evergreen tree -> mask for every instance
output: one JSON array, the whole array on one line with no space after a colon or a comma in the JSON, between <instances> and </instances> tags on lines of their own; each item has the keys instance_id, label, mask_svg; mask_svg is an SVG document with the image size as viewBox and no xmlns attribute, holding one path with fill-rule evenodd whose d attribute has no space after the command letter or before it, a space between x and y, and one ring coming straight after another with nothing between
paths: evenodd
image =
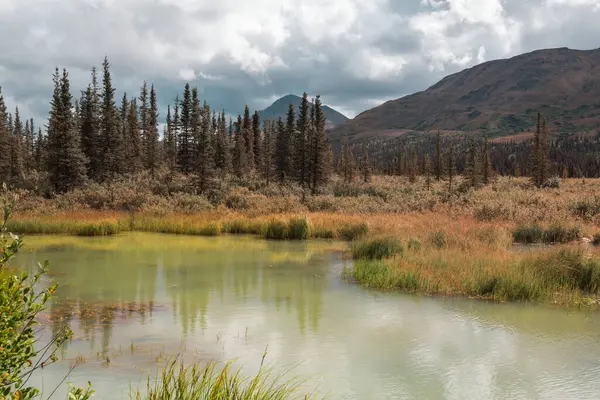
<instances>
[{"instance_id":1,"label":"evergreen tree","mask_svg":"<svg viewBox=\"0 0 600 400\"><path fill-rule=\"evenodd\" d=\"M80 126L79 130L81 139L81 143L83 151L88 161L87 168L87 176L92 179L97 180L100 178L100 172L103 162L102 158L100 128L100 103L96 69L92 67L92 82L82 94L80 105Z\"/></svg>"},{"instance_id":2,"label":"evergreen tree","mask_svg":"<svg viewBox=\"0 0 600 400\"><path fill-rule=\"evenodd\" d=\"M366 183L370 182L372 173L368 152L365 145L363 147L362 172L363 182Z\"/></svg>"},{"instance_id":3,"label":"evergreen tree","mask_svg":"<svg viewBox=\"0 0 600 400\"><path fill-rule=\"evenodd\" d=\"M17 183L20 182L23 176L23 161L22 157L23 153L23 125L21 121L18 107L15 108L14 121L10 151L10 177L13 183Z\"/></svg>"},{"instance_id":4,"label":"evergreen tree","mask_svg":"<svg viewBox=\"0 0 600 400\"><path fill-rule=\"evenodd\" d=\"M233 165L234 173L238 178L242 178L247 175L248 171L246 156L245 139L242 132L242 119L239 114L237 121L235 124L234 142L233 155Z\"/></svg>"},{"instance_id":5,"label":"evergreen tree","mask_svg":"<svg viewBox=\"0 0 600 400\"><path fill-rule=\"evenodd\" d=\"M484 148L482 158L482 169L483 175L482 173L483 182L485 185L489 184L491 176L491 162L490 155L489 151L488 138L487 134L485 134L484 139Z\"/></svg>"},{"instance_id":6,"label":"evergreen tree","mask_svg":"<svg viewBox=\"0 0 600 400\"><path fill-rule=\"evenodd\" d=\"M538 111L537 120L536 131L534 135L531 174L532 181L536 187L541 188L545 183L549 176L549 166L548 153L547 134L546 121L542 119L541 115Z\"/></svg>"},{"instance_id":7,"label":"evergreen tree","mask_svg":"<svg viewBox=\"0 0 600 400\"><path fill-rule=\"evenodd\" d=\"M266 181L266 185L269 186L273 176L273 155L274 147L275 129L275 125L274 120L270 119L264 121L264 137L262 143L263 147L261 153L263 157L262 163L263 169L262 175Z\"/></svg>"},{"instance_id":8,"label":"evergreen tree","mask_svg":"<svg viewBox=\"0 0 600 400\"><path fill-rule=\"evenodd\" d=\"M134 173L141 171L144 167L142 146L141 129L138 117L137 100L134 98L129 104L129 108L126 115L126 130L125 134L126 150L126 157L127 171Z\"/></svg>"},{"instance_id":9,"label":"evergreen tree","mask_svg":"<svg viewBox=\"0 0 600 400\"><path fill-rule=\"evenodd\" d=\"M140 126L141 146L142 150L147 148L147 136L148 120L149 108L148 91L147 82L143 80L142 86L140 90L139 103L139 116Z\"/></svg>"},{"instance_id":10,"label":"evergreen tree","mask_svg":"<svg viewBox=\"0 0 600 400\"><path fill-rule=\"evenodd\" d=\"M170 105L168 105L166 125L166 130L164 140L164 145L165 163L167 167L171 171L175 169L176 165L177 154L176 135L175 123L174 118L172 118Z\"/></svg>"},{"instance_id":11,"label":"evergreen tree","mask_svg":"<svg viewBox=\"0 0 600 400\"><path fill-rule=\"evenodd\" d=\"M12 133L9 129L8 116L8 112L0 86L0 184L8 182L10 175L10 158Z\"/></svg>"},{"instance_id":12,"label":"evergreen tree","mask_svg":"<svg viewBox=\"0 0 600 400\"><path fill-rule=\"evenodd\" d=\"M425 154L424 159L424 172L426 184L426 189L430 191L431 185L431 177L432 179L431 164L430 159L428 154Z\"/></svg>"},{"instance_id":13,"label":"evergreen tree","mask_svg":"<svg viewBox=\"0 0 600 400\"><path fill-rule=\"evenodd\" d=\"M257 170L262 172L262 168L263 158L262 151L263 147L261 143L261 124L259 112L255 111L252 118L252 129L253 133L252 135L253 139L254 161Z\"/></svg>"},{"instance_id":14,"label":"evergreen tree","mask_svg":"<svg viewBox=\"0 0 600 400\"><path fill-rule=\"evenodd\" d=\"M243 121L242 126L242 133L244 137L245 146L246 152L246 158L247 166L250 171L254 170L255 167L254 152L253 148L254 144L253 132L252 127L252 123L248 106L245 106Z\"/></svg>"},{"instance_id":15,"label":"evergreen tree","mask_svg":"<svg viewBox=\"0 0 600 400\"><path fill-rule=\"evenodd\" d=\"M150 172L152 177L154 177L158 168L160 163L159 144L158 121L159 114L158 113L158 109L157 98L154 85L151 85L150 94L150 102L148 112L148 124L146 130L146 134L145 161L146 167Z\"/></svg>"},{"instance_id":16,"label":"evergreen tree","mask_svg":"<svg viewBox=\"0 0 600 400\"><path fill-rule=\"evenodd\" d=\"M199 190L201 193L208 189L213 176L214 160L214 154L211 139L213 135L210 108L207 103L204 103L201 119L202 120L202 124L196 146L196 170L198 177Z\"/></svg>"},{"instance_id":17,"label":"evergreen tree","mask_svg":"<svg viewBox=\"0 0 600 400\"><path fill-rule=\"evenodd\" d=\"M441 153L441 136L439 130L436 137L436 138L435 169L435 176L438 182L441 178L443 169L443 165Z\"/></svg>"},{"instance_id":18,"label":"evergreen tree","mask_svg":"<svg viewBox=\"0 0 600 400\"><path fill-rule=\"evenodd\" d=\"M115 102L115 90L112 84L112 80L110 72L110 65L106 56L103 62L103 83L101 113L101 135L103 147L101 170L101 175L102 179L108 179L124 172L124 157L122 136L120 131L119 114Z\"/></svg>"},{"instance_id":19,"label":"evergreen tree","mask_svg":"<svg viewBox=\"0 0 600 400\"><path fill-rule=\"evenodd\" d=\"M409 174L409 182L411 183L415 183L417 179L417 175L418 165L416 153L414 147L411 151L410 160L408 168Z\"/></svg>"},{"instance_id":20,"label":"evergreen tree","mask_svg":"<svg viewBox=\"0 0 600 400\"><path fill-rule=\"evenodd\" d=\"M450 193L452 190L453 179L455 171L455 161L454 150L453 146L450 146L448 153L447 160L447 165L448 185L448 189Z\"/></svg>"},{"instance_id":21,"label":"evergreen tree","mask_svg":"<svg viewBox=\"0 0 600 400\"><path fill-rule=\"evenodd\" d=\"M193 107L191 93L189 84L186 84L184 90L183 99L181 103L181 127L178 140L178 163L180 171L187 174L187 173L191 172L193 158L192 148L192 109Z\"/></svg>"},{"instance_id":22,"label":"evergreen tree","mask_svg":"<svg viewBox=\"0 0 600 400\"><path fill-rule=\"evenodd\" d=\"M341 170L343 178L346 183L350 183L352 181L354 174L354 159L353 154L350 148L347 137L345 137L342 151L341 160Z\"/></svg>"},{"instance_id":23,"label":"evergreen tree","mask_svg":"<svg viewBox=\"0 0 600 400\"><path fill-rule=\"evenodd\" d=\"M50 181L55 191L59 193L70 190L82 184L86 177L86 159L81 147L80 137L74 124L74 116L72 112L72 96L70 92L70 85L67 71L63 69L62 78L57 68L54 75L54 90L48 124L47 165Z\"/></svg>"},{"instance_id":24,"label":"evergreen tree","mask_svg":"<svg viewBox=\"0 0 600 400\"><path fill-rule=\"evenodd\" d=\"M217 133L215 143L215 166L221 173L221 179L223 179L225 175L231 171L231 161L230 146L228 138L226 120L224 111L222 111L217 122Z\"/></svg>"},{"instance_id":25,"label":"evergreen tree","mask_svg":"<svg viewBox=\"0 0 600 400\"><path fill-rule=\"evenodd\" d=\"M287 115L287 124L283 126L283 121L277 123L277 133L275 147L275 169L277 178L281 184L289 177L291 170L290 156L291 144L291 136L295 129L295 113L293 104L290 104ZM280 129L282 125L284 128Z\"/></svg>"},{"instance_id":26,"label":"evergreen tree","mask_svg":"<svg viewBox=\"0 0 600 400\"><path fill-rule=\"evenodd\" d=\"M38 171L45 169L45 161L44 154L46 153L45 148L45 142L41 127L40 127L37 134L35 146L35 164Z\"/></svg>"},{"instance_id":27,"label":"evergreen tree","mask_svg":"<svg viewBox=\"0 0 600 400\"><path fill-rule=\"evenodd\" d=\"M312 192L316 193L323 184L325 184L331 172L331 166L329 163L327 154L328 150L327 145L327 141L325 133L325 124L326 120L319 95L317 94L314 107L314 129L313 127L314 136L312 143L312 169L311 173L312 181Z\"/></svg>"},{"instance_id":28,"label":"evergreen tree","mask_svg":"<svg viewBox=\"0 0 600 400\"><path fill-rule=\"evenodd\" d=\"M479 173L477 153L478 149L474 133L470 138L468 153L466 170L469 181L469 185L472 187L476 187L479 181Z\"/></svg>"},{"instance_id":29,"label":"evergreen tree","mask_svg":"<svg viewBox=\"0 0 600 400\"><path fill-rule=\"evenodd\" d=\"M23 140L22 155L23 165L26 170L35 170L34 155L34 144L33 119L29 120L26 120Z\"/></svg>"},{"instance_id":30,"label":"evergreen tree","mask_svg":"<svg viewBox=\"0 0 600 400\"><path fill-rule=\"evenodd\" d=\"M178 148L180 133L181 124L180 113L180 109L179 107L180 103L179 96L177 95L174 103L173 114L172 126L173 136L175 140L175 167L179 166L178 161L179 148Z\"/></svg>"},{"instance_id":31,"label":"evergreen tree","mask_svg":"<svg viewBox=\"0 0 600 400\"><path fill-rule=\"evenodd\" d=\"M293 152L293 166L297 181L303 185L307 182L309 174L307 170L308 166L307 159L307 137L311 122L309 115L310 104L308 100L308 96L306 92L303 95L299 111L297 125L295 131L291 131L291 140ZM288 120L290 115L288 111Z\"/></svg>"}]
</instances>

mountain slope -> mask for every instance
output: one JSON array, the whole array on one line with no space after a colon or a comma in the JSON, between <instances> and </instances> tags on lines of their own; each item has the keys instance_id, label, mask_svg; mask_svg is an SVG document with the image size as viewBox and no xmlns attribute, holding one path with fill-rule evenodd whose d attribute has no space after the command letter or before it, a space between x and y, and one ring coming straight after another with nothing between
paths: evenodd
<instances>
[{"instance_id":1,"label":"mountain slope","mask_svg":"<svg viewBox=\"0 0 600 400\"><path fill-rule=\"evenodd\" d=\"M334 139L349 135L354 138L400 134L405 129L418 131L437 130L475 130L484 129L494 134L510 133L524 131L533 127L536 110L540 110L549 120L551 130L572 131L600 128L600 50L573 50L566 48L535 50L512 58L487 62L448 76L426 90L388 102L360 114L356 118L334 128L330 133Z\"/></svg>"},{"instance_id":2,"label":"mountain slope","mask_svg":"<svg viewBox=\"0 0 600 400\"><path fill-rule=\"evenodd\" d=\"M302 99L301 97L295 95L289 94L277 100L270 106L259 112L261 119L273 118L276 119L280 117L284 120L290 104L294 104L297 113L298 112ZM323 110L327 120L327 126L332 127L341 124L349 120L346 116L328 106L324 105Z\"/></svg>"}]
</instances>

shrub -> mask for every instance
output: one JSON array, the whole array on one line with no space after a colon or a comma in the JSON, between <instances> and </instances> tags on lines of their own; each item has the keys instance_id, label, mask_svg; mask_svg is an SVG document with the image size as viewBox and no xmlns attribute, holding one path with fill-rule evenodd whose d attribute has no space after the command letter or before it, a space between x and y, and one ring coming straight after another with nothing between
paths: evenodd
<instances>
[{"instance_id":1,"label":"shrub","mask_svg":"<svg viewBox=\"0 0 600 400\"><path fill-rule=\"evenodd\" d=\"M407 246L407 248L416 251L420 251L422 246L421 247L421 243L419 240L411 238L412 239L409 239Z\"/></svg>"},{"instance_id":2,"label":"shrub","mask_svg":"<svg viewBox=\"0 0 600 400\"><path fill-rule=\"evenodd\" d=\"M560 188L560 177L556 176L554 176L549 178L543 183L542 187L547 188L556 188L556 189Z\"/></svg>"},{"instance_id":3,"label":"shrub","mask_svg":"<svg viewBox=\"0 0 600 400\"><path fill-rule=\"evenodd\" d=\"M592 199L581 200L571 204L570 208L573 215L587 220L591 219L600 213L600 197L597 196Z\"/></svg>"},{"instance_id":4,"label":"shrub","mask_svg":"<svg viewBox=\"0 0 600 400\"><path fill-rule=\"evenodd\" d=\"M266 227L265 238L271 240L284 240L288 238L289 231L288 226L285 221L274 219L269 222Z\"/></svg>"},{"instance_id":5,"label":"shrub","mask_svg":"<svg viewBox=\"0 0 600 400\"><path fill-rule=\"evenodd\" d=\"M365 240L367 239L353 241L351 246L352 250L353 259L359 259L380 260L384 258L388 258L403 252L403 247L399 240L392 238L379 238L377 239L373 239Z\"/></svg>"},{"instance_id":6,"label":"shrub","mask_svg":"<svg viewBox=\"0 0 600 400\"><path fill-rule=\"evenodd\" d=\"M500 219L508 220L511 219L511 212L509 208L504 205L500 204L491 205L485 204L475 209L474 216L477 220L482 221L490 221Z\"/></svg>"},{"instance_id":7,"label":"shrub","mask_svg":"<svg viewBox=\"0 0 600 400\"><path fill-rule=\"evenodd\" d=\"M540 226L536 225L530 226L524 226L516 228L513 234L513 240L518 243L527 244L542 243L544 234L544 232Z\"/></svg>"},{"instance_id":8,"label":"shrub","mask_svg":"<svg viewBox=\"0 0 600 400\"><path fill-rule=\"evenodd\" d=\"M579 227L566 228L562 226L558 225L552 225L544 231L543 238L544 243L567 243L581 238L581 233Z\"/></svg>"},{"instance_id":9,"label":"shrub","mask_svg":"<svg viewBox=\"0 0 600 400\"><path fill-rule=\"evenodd\" d=\"M594 246L599 246L600 244L600 232L598 232L594 234L592 242Z\"/></svg>"},{"instance_id":10,"label":"shrub","mask_svg":"<svg viewBox=\"0 0 600 400\"><path fill-rule=\"evenodd\" d=\"M438 249L441 249L447 246L447 236L445 232L443 231L438 231L430 234L428 239L432 246L433 246Z\"/></svg>"},{"instance_id":11,"label":"shrub","mask_svg":"<svg viewBox=\"0 0 600 400\"><path fill-rule=\"evenodd\" d=\"M341 239L350 241L361 237L367 234L369 230L368 225L362 221L361 223L357 223L347 224L343 225L338 228L338 237Z\"/></svg>"},{"instance_id":12,"label":"shrub","mask_svg":"<svg viewBox=\"0 0 600 400\"><path fill-rule=\"evenodd\" d=\"M291 218L288 224L288 239L297 240L307 240L311 235L311 225L310 220L306 217L299 217L295 218Z\"/></svg>"}]
</instances>

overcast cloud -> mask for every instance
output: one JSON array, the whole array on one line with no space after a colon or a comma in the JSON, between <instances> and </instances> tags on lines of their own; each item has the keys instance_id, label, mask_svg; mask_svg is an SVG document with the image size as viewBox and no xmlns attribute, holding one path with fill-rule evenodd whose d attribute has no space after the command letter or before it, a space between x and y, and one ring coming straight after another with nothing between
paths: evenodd
<instances>
[{"instance_id":1,"label":"overcast cloud","mask_svg":"<svg viewBox=\"0 0 600 400\"><path fill-rule=\"evenodd\" d=\"M99 66L106 54L112 65L113 78L119 92L137 93L143 79L156 84L162 109L171 102L187 81L199 88L202 98L218 109L222 107L229 113L238 113L246 103L253 109L261 109L277 98L289 93L321 94L324 102L351 116L387 100L425 89L444 76L481 62L546 47L600 48L600 0L222 0L0 0L0 85L11 109L18 104L23 115L45 118L51 93L51 77L55 66L69 69L75 96L88 84L90 67Z\"/></svg>"}]
</instances>

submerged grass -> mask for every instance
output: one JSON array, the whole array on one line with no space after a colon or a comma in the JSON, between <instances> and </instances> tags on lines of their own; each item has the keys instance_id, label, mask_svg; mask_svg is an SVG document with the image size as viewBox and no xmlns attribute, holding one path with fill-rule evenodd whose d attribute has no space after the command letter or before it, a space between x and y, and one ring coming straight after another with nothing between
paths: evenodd
<instances>
[{"instance_id":1,"label":"submerged grass","mask_svg":"<svg viewBox=\"0 0 600 400\"><path fill-rule=\"evenodd\" d=\"M240 368L235 370L232 362L228 362L220 369L215 362L210 362L205 365L197 363L186 366L181 360L175 359L167 363L154 380L148 378L145 391L138 389L130 391L130 398L136 400L262 400L315 399L311 394L301 392L301 385L305 382L296 378L286 378L286 372L274 376L272 369L264 367L264 358L256 375L252 377L242 377Z\"/></svg>"}]
</instances>

